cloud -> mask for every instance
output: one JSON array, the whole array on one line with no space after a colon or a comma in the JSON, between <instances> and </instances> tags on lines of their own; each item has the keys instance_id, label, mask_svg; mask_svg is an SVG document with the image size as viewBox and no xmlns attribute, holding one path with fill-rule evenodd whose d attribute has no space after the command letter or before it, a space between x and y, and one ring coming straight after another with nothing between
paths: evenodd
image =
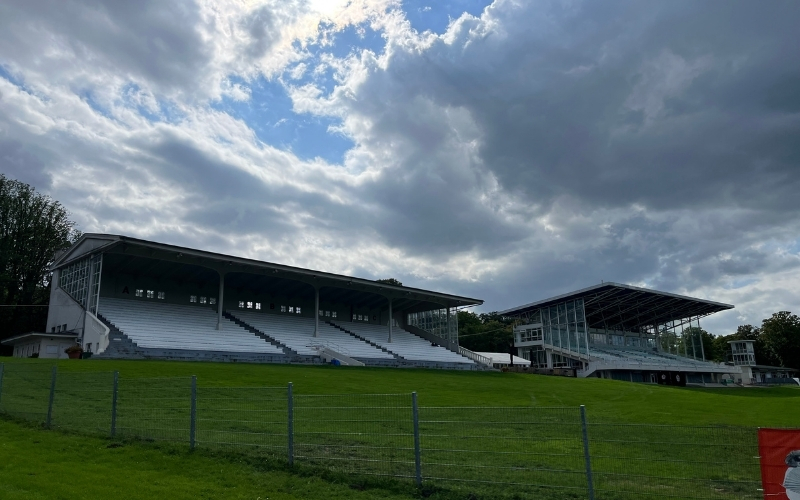
<instances>
[{"instance_id":1,"label":"cloud","mask_svg":"<svg viewBox=\"0 0 800 500\"><path fill-rule=\"evenodd\" d=\"M793 52L800 9L792 3L726 4L679 2L519 2L496 0L483 10L454 16L442 30L415 31L401 3L389 0L345 2L143 2L133 6L95 0L58 2L11 0L0 5L0 158L3 172L46 190L70 208L84 231L116 232L366 277L399 277L404 283L481 297L496 310L605 281L620 281L735 303L738 308L707 323L724 334L744 319L752 323L780 308L798 309L800 207L797 203L800 118L800 64ZM307 119L332 124L304 142L344 137L353 143L340 162L294 151L257 133L266 126L291 126ZM266 82L292 102L285 110L258 89ZM258 113L235 113L247 105Z\"/></svg>"}]
</instances>

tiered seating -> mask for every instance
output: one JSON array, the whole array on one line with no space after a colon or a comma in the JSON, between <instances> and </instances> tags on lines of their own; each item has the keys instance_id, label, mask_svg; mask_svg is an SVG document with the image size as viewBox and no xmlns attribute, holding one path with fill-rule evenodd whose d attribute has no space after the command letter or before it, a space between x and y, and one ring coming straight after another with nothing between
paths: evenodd
<instances>
[{"instance_id":1,"label":"tiered seating","mask_svg":"<svg viewBox=\"0 0 800 500\"><path fill-rule=\"evenodd\" d=\"M472 360L451 351L443 347L433 347L430 342L397 327L393 328L392 342L388 343L389 330L388 326L352 322L342 322L340 326L408 360L453 363L475 364Z\"/></svg>"},{"instance_id":2,"label":"tiered seating","mask_svg":"<svg viewBox=\"0 0 800 500\"><path fill-rule=\"evenodd\" d=\"M100 304L100 314L112 323L139 347L150 348L269 354L284 354L282 349L271 344L223 317L222 330L216 330L217 314L209 308L130 300L103 298Z\"/></svg>"},{"instance_id":3,"label":"tiered seating","mask_svg":"<svg viewBox=\"0 0 800 500\"><path fill-rule=\"evenodd\" d=\"M641 364L662 365L666 367L671 366L692 367L705 366L706 362L660 352L650 351L620 346L603 346L595 344L590 347L590 356L597 359L620 362L625 361Z\"/></svg>"},{"instance_id":4,"label":"tiered seating","mask_svg":"<svg viewBox=\"0 0 800 500\"><path fill-rule=\"evenodd\" d=\"M310 355L318 354L313 345L322 345L353 358L370 359L395 359L392 355L354 337L341 330L334 328L320 319L318 337L313 338L315 322L312 318L237 310L231 313L236 317L244 322L285 345L299 354Z\"/></svg>"}]
</instances>

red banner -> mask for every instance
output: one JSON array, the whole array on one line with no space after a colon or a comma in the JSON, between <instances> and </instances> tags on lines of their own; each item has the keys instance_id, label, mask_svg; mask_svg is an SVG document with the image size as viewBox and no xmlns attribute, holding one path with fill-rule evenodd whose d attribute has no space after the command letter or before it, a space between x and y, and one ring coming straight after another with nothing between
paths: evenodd
<instances>
[{"instance_id":1,"label":"red banner","mask_svg":"<svg viewBox=\"0 0 800 500\"><path fill-rule=\"evenodd\" d=\"M800 430L768 429L759 429L758 434L762 481L765 500L800 500Z\"/></svg>"}]
</instances>

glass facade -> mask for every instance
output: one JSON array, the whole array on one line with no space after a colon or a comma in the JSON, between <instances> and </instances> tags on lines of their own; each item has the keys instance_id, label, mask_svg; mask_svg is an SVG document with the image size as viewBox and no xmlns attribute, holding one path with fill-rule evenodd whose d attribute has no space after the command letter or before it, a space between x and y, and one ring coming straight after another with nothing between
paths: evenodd
<instances>
[{"instance_id":1,"label":"glass facade","mask_svg":"<svg viewBox=\"0 0 800 500\"><path fill-rule=\"evenodd\" d=\"M588 350L587 343L587 330L584 311L583 299L578 299L571 301L563 302L540 310L545 343L565 350L583 354L587 354Z\"/></svg>"},{"instance_id":2,"label":"glass facade","mask_svg":"<svg viewBox=\"0 0 800 500\"><path fill-rule=\"evenodd\" d=\"M447 323L447 309L434 310L408 314L407 321L409 325L414 326L451 342L458 343L458 320L456 311L451 311L449 330Z\"/></svg>"},{"instance_id":3,"label":"glass facade","mask_svg":"<svg viewBox=\"0 0 800 500\"><path fill-rule=\"evenodd\" d=\"M98 255L78 260L60 270L59 281L58 286L81 305L93 314L97 314L102 266L102 255Z\"/></svg>"}]
</instances>

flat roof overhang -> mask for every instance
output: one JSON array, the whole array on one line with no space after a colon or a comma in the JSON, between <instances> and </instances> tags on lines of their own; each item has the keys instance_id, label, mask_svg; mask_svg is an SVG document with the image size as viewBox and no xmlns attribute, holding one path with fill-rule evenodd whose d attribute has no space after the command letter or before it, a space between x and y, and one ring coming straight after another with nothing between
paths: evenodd
<instances>
[{"instance_id":1,"label":"flat roof overhang","mask_svg":"<svg viewBox=\"0 0 800 500\"><path fill-rule=\"evenodd\" d=\"M733 305L611 282L598 285L543 300L501 311L500 316L521 317L538 309L577 299L583 299L587 325L591 328L604 328L629 331L635 331L690 318L699 318L721 311L733 309Z\"/></svg>"},{"instance_id":2,"label":"flat roof overhang","mask_svg":"<svg viewBox=\"0 0 800 500\"><path fill-rule=\"evenodd\" d=\"M77 333L69 334L71 333L50 333L30 332L1 340L0 344L14 345L21 342L37 337L41 337L65 339L77 339Z\"/></svg>"},{"instance_id":3,"label":"flat roof overhang","mask_svg":"<svg viewBox=\"0 0 800 500\"><path fill-rule=\"evenodd\" d=\"M102 253L109 257L104 259L104 272L138 273L181 280L205 282L217 282L220 273L224 273L226 289L237 288L252 290L258 293L304 294L315 288L320 289L320 300L332 300L352 303L361 307L376 308L388 307L388 298L392 298L393 308L410 313L449 307L463 307L483 304L483 300L409 287L391 285L361 278L318 271L138 239L125 236L87 233L67 251L58 256L51 269L58 269L89 254Z\"/></svg>"}]
</instances>

